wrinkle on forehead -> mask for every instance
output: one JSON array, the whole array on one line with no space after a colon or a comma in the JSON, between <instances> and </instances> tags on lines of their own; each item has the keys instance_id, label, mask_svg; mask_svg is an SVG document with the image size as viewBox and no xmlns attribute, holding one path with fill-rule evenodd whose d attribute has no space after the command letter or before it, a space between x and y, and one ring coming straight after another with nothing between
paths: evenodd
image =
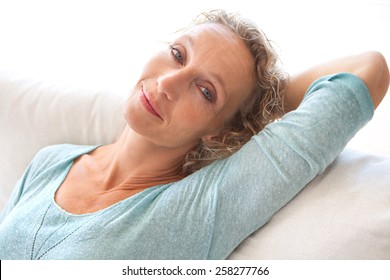
<instances>
[{"instance_id":1,"label":"wrinkle on forehead","mask_svg":"<svg viewBox=\"0 0 390 280\"><path fill-rule=\"evenodd\" d=\"M232 41L236 41L241 40L238 36L239 35L235 34L233 30L232 30L228 27L218 23L201 23L203 24L196 25L191 27L185 31L182 35L188 34L189 35L195 35L203 32L210 33L214 33L214 34L219 36Z\"/></svg>"}]
</instances>

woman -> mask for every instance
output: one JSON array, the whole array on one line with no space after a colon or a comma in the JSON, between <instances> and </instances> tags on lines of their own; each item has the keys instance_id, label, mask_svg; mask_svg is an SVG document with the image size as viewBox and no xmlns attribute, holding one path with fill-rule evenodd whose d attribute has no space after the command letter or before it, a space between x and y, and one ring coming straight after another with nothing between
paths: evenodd
<instances>
[{"instance_id":1,"label":"woman","mask_svg":"<svg viewBox=\"0 0 390 280\"><path fill-rule=\"evenodd\" d=\"M312 179L329 165L353 136L372 116L374 108L382 101L389 84L389 71L382 55L372 52L342 59L318 66L288 80L277 66L277 58L267 40L254 26L236 16L220 11L215 11L200 18L163 51L157 54L147 63L125 106L124 115L127 125L119 140L111 145L97 147L66 145L48 147L39 152L24 174L5 209L0 227L0 259L224 259L247 236L262 226ZM290 112L277 121L284 111Z\"/></svg>"}]
</instances>

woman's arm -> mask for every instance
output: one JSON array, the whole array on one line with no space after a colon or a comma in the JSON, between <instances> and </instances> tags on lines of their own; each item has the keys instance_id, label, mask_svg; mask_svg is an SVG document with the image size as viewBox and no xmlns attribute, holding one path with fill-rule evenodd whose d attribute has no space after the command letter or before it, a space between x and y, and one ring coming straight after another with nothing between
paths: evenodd
<instances>
[{"instance_id":1,"label":"woman's arm","mask_svg":"<svg viewBox=\"0 0 390 280\"><path fill-rule=\"evenodd\" d=\"M316 66L296 75L292 76L287 86L284 102L285 104L285 111L288 112L296 109L301 102L305 93L312 82L321 77L327 75L342 72L347 72L355 75L362 79L368 88L375 108L378 106L384 97L389 87L389 70L385 59L381 53L372 51L361 54L342 58L335 60Z\"/></svg>"}]
</instances>

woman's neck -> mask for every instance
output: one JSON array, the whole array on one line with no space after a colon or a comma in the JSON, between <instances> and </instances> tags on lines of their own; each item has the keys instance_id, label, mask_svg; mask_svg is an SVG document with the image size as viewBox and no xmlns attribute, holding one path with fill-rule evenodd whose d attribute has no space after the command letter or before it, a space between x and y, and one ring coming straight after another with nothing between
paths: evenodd
<instances>
[{"instance_id":1,"label":"woman's neck","mask_svg":"<svg viewBox=\"0 0 390 280\"><path fill-rule=\"evenodd\" d=\"M179 180L185 177L182 173L182 166L186 153L190 150L187 148L169 148L157 146L128 128L126 128L118 141L113 144L99 148L96 152L91 154L93 161L96 166L97 170L100 170L104 188L120 187L121 188L144 188L167 183Z\"/></svg>"}]
</instances>

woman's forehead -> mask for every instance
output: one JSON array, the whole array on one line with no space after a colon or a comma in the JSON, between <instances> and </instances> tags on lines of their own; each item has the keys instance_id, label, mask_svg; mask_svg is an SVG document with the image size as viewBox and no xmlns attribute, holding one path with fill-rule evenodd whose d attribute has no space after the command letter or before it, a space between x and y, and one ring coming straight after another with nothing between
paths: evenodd
<instances>
[{"instance_id":1,"label":"woman's forehead","mask_svg":"<svg viewBox=\"0 0 390 280\"><path fill-rule=\"evenodd\" d=\"M239 39L238 35L236 34L228 27L218 23L203 23L201 24L195 25L189 28L182 33L182 36L197 37L197 36L206 35L217 36L221 38L224 38L230 41L230 40L235 41Z\"/></svg>"},{"instance_id":2,"label":"woman's forehead","mask_svg":"<svg viewBox=\"0 0 390 280\"><path fill-rule=\"evenodd\" d=\"M222 62L231 59L235 64L245 62L251 66L254 64L254 60L249 49L241 38L232 30L226 26L216 23L204 23L202 24L196 25L190 28L177 38L175 42L184 42L186 47L190 48L194 53L194 55L205 54L204 61Z\"/></svg>"}]
</instances>

